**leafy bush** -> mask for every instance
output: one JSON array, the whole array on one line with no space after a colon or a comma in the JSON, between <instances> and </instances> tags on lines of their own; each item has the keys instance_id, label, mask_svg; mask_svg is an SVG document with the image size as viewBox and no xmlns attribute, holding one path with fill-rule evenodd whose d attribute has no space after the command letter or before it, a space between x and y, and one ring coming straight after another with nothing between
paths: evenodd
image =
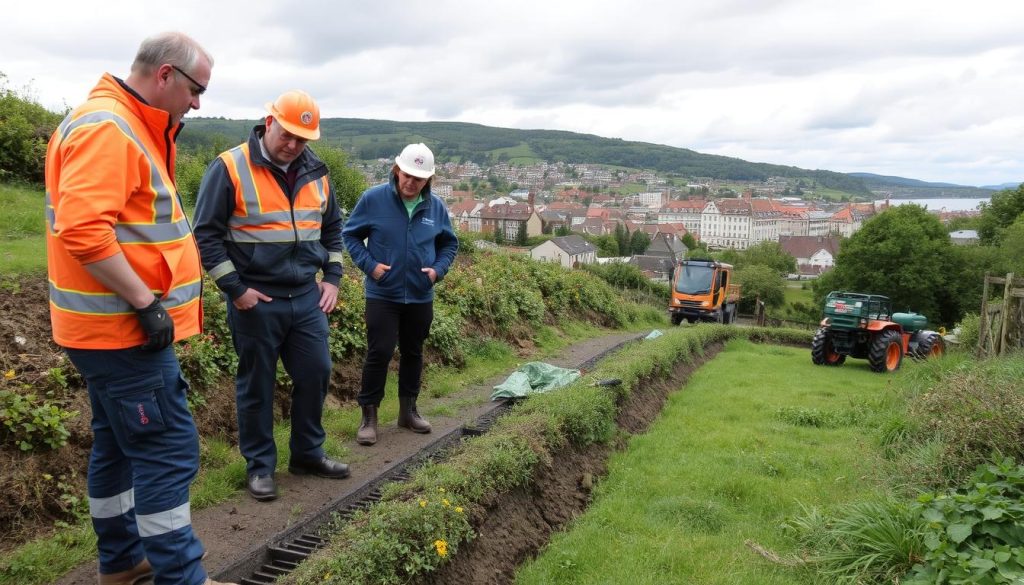
<instances>
[{"instance_id":1,"label":"leafy bush","mask_svg":"<svg viewBox=\"0 0 1024 585\"><path fill-rule=\"evenodd\" d=\"M980 338L980 318L978 314L970 313L963 317L957 326L960 330L957 340L956 347L964 351L970 352L974 352L978 346Z\"/></svg>"},{"instance_id":2,"label":"leafy bush","mask_svg":"<svg viewBox=\"0 0 1024 585\"><path fill-rule=\"evenodd\" d=\"M916 585L939 583L1021 583L1024 579L1024 466L1017 465L1010 457L979 466L971 476L968 489L944 494L926 493L919 498L919 514L927 524L923 532L923 541L927 549L922 563L915 565L913 575L904 583Z\"/></svg>"},{"instance_id":3,"label":"leafy bush","mask_svg":"<svg viewBox=\"0 0 1024 585\"><path fill-rule=\"evenodd\" d=\"M988 460L993 452L1024 460L1024 394L1019 381L1024 378L1024 357L1019 357L978 362L966 358L956 361L957 369L950 371L938 370L942 380L908 402L909 417L920 422L920 427L912 440L919 445L937 440L942 447L935 468L927 471L927 476L919 479L925 486L942 487L961 484L977 466ZM942 368L942 363L935 363L932 368ZM928 360L938 362L947 360Z\"/></svg>"},{"instance_id":4,"label":"leafy bush","mask_svg":"<svg viewBox=\"0 0 1024 585\"><path fill-rule=\"evenodd\" d=\"M70 434L63 422L78 415L78 411L66 411L46 399L40 400L33 394L22 395L10 390L0 390L0 438L6 443L18 446L23 452L44 445L54 450L65 445Z\"/></svg>"},{"instance_id":5,"label":"leafy bush","mask_svg":"<svg viewBox=\"0 0 1024 585\"><path fill-rule=\"evenodd\" d=\"M41 184L44 178L44 161L48 140L62 119L61 115L47 110L37 102L28 89L18 91L8 88L6 84L6 76L0 73L0 181L21 181Z\"/></svg>"},{"instance_id":6,"label":"leafy bush","mask_svg":"<svg viewBox=\"0 0 1024 585\"><path fill-rule=\"evenodd\" d=\"M435 306L434 316L429 335L425 344L437 351L443 363L450 365L461 366L465 364L466 354L466 342L462 333L464 321L458 312L446 306Z\"/></svg>"}]
</instances>

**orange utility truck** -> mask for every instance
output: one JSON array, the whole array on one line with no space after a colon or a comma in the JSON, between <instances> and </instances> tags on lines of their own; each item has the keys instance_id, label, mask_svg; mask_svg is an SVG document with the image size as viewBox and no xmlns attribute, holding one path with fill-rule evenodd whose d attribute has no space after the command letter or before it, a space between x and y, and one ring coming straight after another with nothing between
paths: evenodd
<instances>
[{"instance_id":1,"label":"orange utility truck","mask_svg":"<svg viewBox=\"0 0 1024 585\"><path fill-rule=\"evenodd\" d=\"M698 320L721 323L733 323L736 318L740 293L740 285L732 283L733 265L710 260L685 260L678 263L674 268L671 280L671 296L668 309L672 324L679 325L685 318L690 324Z\"/></svg>"}]
</instances>

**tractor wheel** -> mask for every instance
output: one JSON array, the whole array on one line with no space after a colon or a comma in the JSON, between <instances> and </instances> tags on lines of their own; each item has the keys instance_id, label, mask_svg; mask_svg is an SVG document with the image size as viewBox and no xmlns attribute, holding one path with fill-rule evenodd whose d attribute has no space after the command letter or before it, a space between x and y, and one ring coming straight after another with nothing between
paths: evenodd
<instances>
[{"instance_id":1,"label":"tractor wheel","mask_svg":"<svg viewBox=\"0 0 1024 585\"><path fill-rule=\"evenodd\" d=\"M680 325L683 319L683 315L674 314L672 315L671 316L671 321L672 325L676 326Z\"/></svg>"},{"instance_id":2,"label":"tractor wheel","mask_svg":"<svg viewBox=\"0 0 1024 585\"><path fill-rule=\"evenodd\" d=\"M919 343L915 352L918 359L928 359L940 357L945 353L944 341L938 333L931 332Z\"/></svg>"},{"instance_id":3,"label":"tractor wheel","mask_svg":"<svg viewBox=\"0 0 1024 585\"><path fill-rule=\"evenodd\" d=\"M812 341L811 352L812 363L816 365L837 366L841 365L845 362L846 356L835 352L833 347L831 334L829 330L825 328L820 328L816 333Z\"/></svg>"},{"instance_id":4,"label":"tractor wheel","mask_svg":"<svg viewBox=\"0 0 1024 585\"><path fill-rule=\"evenodd\" d=\"M900 367L903 355L902 336L896 331L888 330L880 333L873 338L868 353L868 360L872 371L880 373L893 372Z\"/></svg>"}]
</instances>

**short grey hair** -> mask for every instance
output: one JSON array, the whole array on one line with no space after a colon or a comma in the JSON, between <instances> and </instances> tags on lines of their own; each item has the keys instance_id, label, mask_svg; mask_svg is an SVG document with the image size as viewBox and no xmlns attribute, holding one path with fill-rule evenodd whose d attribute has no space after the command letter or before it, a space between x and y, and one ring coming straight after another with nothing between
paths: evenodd
<instances>
[{"instance_id":1,"label":"short grey hair","mask_svg":"<svg viewBox=\"0 0 1024 585\"><path fill-rule=\"evenodd\" d=\"M193 39L183 33L177 32L164 32L148 38L142 42L131 68L132 72L147 73L164 64L172 64L189 71L193 68L200 56L204 57L212 67L213 59L208 52Z\"/></svg>"}]
</instances>

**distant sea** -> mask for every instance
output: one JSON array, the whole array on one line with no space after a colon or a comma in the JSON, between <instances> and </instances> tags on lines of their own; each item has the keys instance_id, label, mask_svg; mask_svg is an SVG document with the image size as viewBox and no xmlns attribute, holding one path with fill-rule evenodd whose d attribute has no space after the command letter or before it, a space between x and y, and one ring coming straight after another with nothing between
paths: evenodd
<instances>
[{"instance_id":1,"label":"distant sea","mask_svg":"<svg viewBox=\"0 0 1024 585\"><path fill-rule=\"evenodd\" d=\"M980 203L986 203L990 202L990 198L930 198L908 199L894 199L889 200L892 205L915 204L925 207L930 211L936 212L944 209L947 211L964 211L977 210ZM886 200L875 200L876 205L884 203Z\"/></svg>"}]
</instances>

